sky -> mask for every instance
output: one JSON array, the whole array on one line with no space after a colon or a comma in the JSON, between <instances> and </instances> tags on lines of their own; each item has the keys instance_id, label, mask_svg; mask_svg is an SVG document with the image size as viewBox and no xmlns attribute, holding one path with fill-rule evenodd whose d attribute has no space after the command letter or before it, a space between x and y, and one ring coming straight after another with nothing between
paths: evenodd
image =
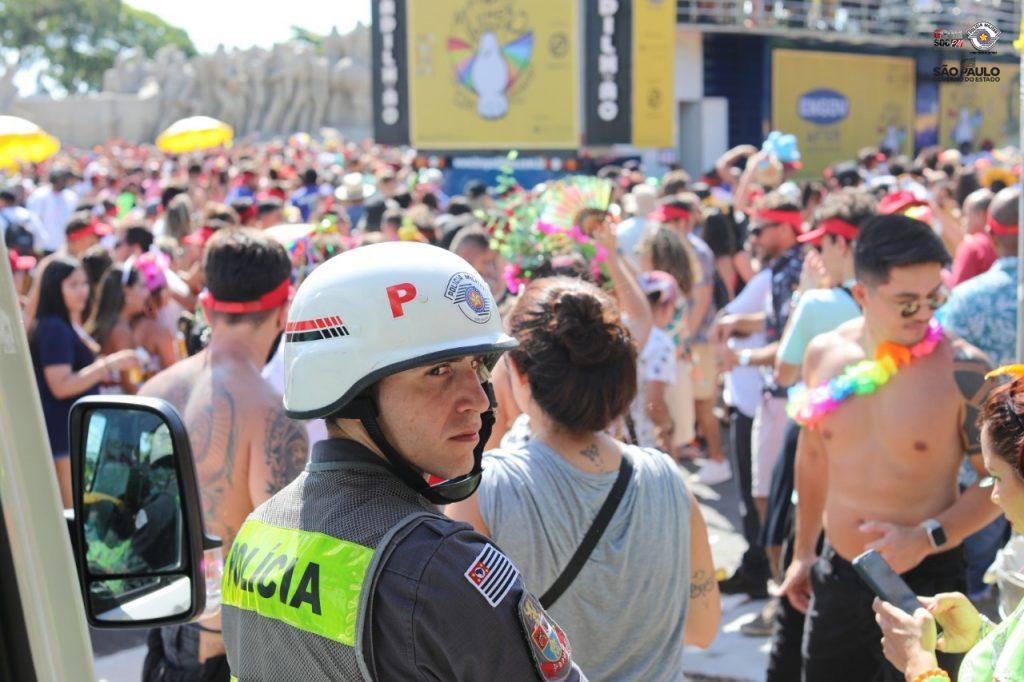
<instances>
[{"instance_id":1,"label":"sky","mask_svg":"<svg viewBox=\"0 0 1024 682\"><path fill-rule=\"evenodd\" d=\"M230 47L247 48L253 46L266 47L291 38L291 26L295 25L319 33L328 33L334 25L344 34L359 22L370 23L370 0L287 0L280 2L254 2L250 0L128 0L131 6L153 13L169 23L185 29L200 52L211 52L220 44Z\"/></svg>"},{"instance_id":2,"label":"sky","mask_svg":"<svg viewBox=\"0 0 1024 682\"><path fill-rule=\"evenodd\" d=\"M255 46L267 47L291 38L293 25L326 35L336 25L340 33L346 33L359 22L369 24L371 15L370 0L285 0L278 2L270 2L247 0L128 0L131 6L153 13L165 21L186 30L199 52L213 52L221 43L228 49L235 47L243 49ZM35 94L39 67L23 70L15 77L15 84L23 96Z\"/></svg>"}]
</instances>

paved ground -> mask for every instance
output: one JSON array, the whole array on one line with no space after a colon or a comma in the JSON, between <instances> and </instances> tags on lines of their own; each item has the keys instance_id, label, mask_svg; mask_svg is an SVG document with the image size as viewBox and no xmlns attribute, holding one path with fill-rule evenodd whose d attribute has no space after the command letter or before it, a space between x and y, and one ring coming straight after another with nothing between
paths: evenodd
<instances>
[{"instance_id":1,"label":"paved ground","mask_svg":"<svg viewBox=\"0 0 1024 682\"><path fill-rule=\"evenodd\" d=\"M684 653L684 667L691 680L704 682L749 681L764 681L769 643L768 638L754 639L739 634L739 626L753 618L763 605L763 601L753 602L737 595L723 598L722 630L710 649L704 650L688 647ZM738 505L734 482L730 481L712 488L693 483L692 488L700 500L709 531L709 536L716 567L732 573L746 547L739 531ZM136 630L91 631L96 660L97 679L112 682L134 682L139 679L145 652L145 632Z\"/></svg>"},{"instance_id":2,"label":"paved ground","mask_svg":"<svg viewBox=\"0 0 1024 682\"><path fill-rule=\"evenodd\" d=\"M742 624L753 619L767 602L755 601L736 595L723 596L721 627L718 637L706 651L688 646L684 652L684 670L692 681L764 681L770 643L769 638L751 638L742 635L738 630ZM691 487L700 502L708 528L710 542L716 568L732 574L746 548L740 529L739 508L735 482L731 480L712 488L691 482Z\"/></svg>"}]
</instances>

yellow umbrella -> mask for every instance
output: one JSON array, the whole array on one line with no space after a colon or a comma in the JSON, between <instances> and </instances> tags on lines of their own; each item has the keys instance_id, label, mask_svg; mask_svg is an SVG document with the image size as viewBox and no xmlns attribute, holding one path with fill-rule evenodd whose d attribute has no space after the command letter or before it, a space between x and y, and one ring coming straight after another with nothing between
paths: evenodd
<instances>
[{"instance_id":1,"label":"yellow umbrella","mask_svg":"<svg viewBox=\"0 0 1024 682\"><path fill-rule=\"evenodd\" d=\"M13 116L4 115L0 117L0 167L11 167L20 162L41 162L55 154L60 148L60 143L58 139L48 134L37 125L25 119Z\"/></svg>"},{"instance_id":2,"label":"yellow umbrella","mask_svg":"<svg viewBox=\"0 0 1024 682\"><path fill-rule=\"evenodd\" d=\"M157 137L156 142L157 148L166 153L179 154L223 145L230 146L233 138L233 130L231 126L219 120L205 116L194 116L179 120L171 125Z\"/></svg>"}]
</instances>

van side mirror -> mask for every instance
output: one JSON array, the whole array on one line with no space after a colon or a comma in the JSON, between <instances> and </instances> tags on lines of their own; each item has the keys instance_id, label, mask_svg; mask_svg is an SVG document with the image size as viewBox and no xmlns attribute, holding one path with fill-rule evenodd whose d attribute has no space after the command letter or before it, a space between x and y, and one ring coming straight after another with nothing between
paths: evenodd
<instances>
[{"instance_id":1,"label":"van side mirror","mask_svg":"<svg viewBox=\"0 0 1024 682\"><path fill-rule=\"evenodd\" d=\"M131 396L86 396L74 403L70 415L70 445L74 514L73 529L74 546L88 622L96 628L147 627L187 622L205 613L208 583L219 608L219 581L222 568L219 539L205 536L195 469L187 433L178 412L164 400Z\"/></svg>"}]
</instances>

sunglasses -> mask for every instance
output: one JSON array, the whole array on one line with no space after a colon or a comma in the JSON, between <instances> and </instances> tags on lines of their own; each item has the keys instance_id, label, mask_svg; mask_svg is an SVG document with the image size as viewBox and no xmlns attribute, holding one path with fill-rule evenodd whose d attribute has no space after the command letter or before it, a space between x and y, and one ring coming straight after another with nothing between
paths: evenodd
<instances>
[{"instance_id":1,"label":"sunglasses","mask_svg":"<svg viewBox=\"0 0 1024 682\"><path fill-rule=\"evenodd\" d=\"M753 227L748 230L749 235L755 238L759 238L764 231L774 228L778 227L781 223L772 223L763 225Z\"/></svg>"},{"instance_id":2,"label":"sunglasses","mask_svg":"<svg viewBox=\"0 0 1024 682\"><path fill-rule=\"evenodd\" d=\"M906 318L910 318L917 314L923 305L927 305L931 311L935 311L944 305L948 299L949 295L947 290L944 288L934 294L930 295L922 302L918 300L902 303L894 301L889 301L899 308L901 317Z\"/></svg>"}]
</instances>

